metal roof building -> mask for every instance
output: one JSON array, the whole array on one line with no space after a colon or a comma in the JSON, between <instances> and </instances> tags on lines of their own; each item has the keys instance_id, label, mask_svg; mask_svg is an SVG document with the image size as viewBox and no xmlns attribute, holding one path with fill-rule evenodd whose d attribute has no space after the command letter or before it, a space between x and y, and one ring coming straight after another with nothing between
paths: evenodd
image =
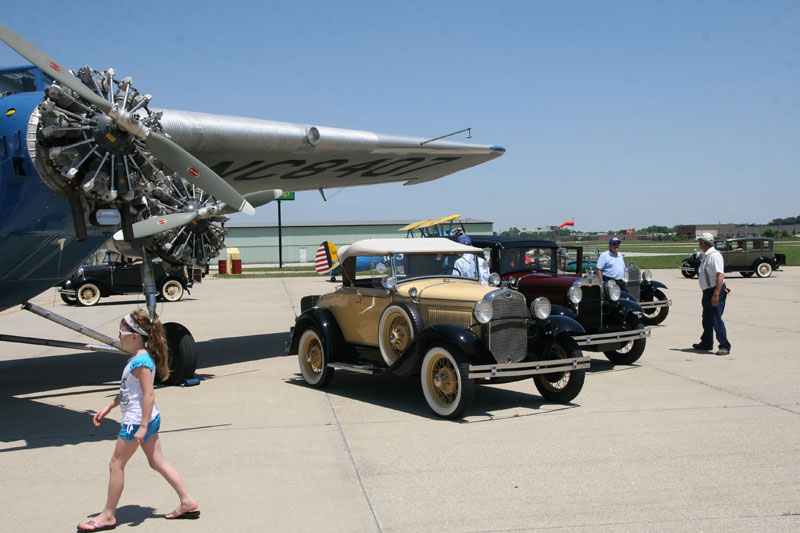
<instances>
[{"instance_id":1,"label":"metal roof building","mask_svg":"<svg viewBox=\"0 0 800 533\"><path fill-rule=\"evenodd\" d=\"M286 222L281 225L282 263L313 263L316 251L322 242L327 240L339 246L370 238L407 238L407 231L398 231L402 228L419 220L391 220L385 221L313 222ZM277 223L241 223L237 222L224 225L228 232L224 243L229 247L238 249L244 266L255 264L279 264L279 229ZM460 218L452 229L463 226L469 235L491 235L493 231L493 222L466 218ZM228 249L223 249L222 253L217 259L224 259ZM416 238L420 236L419 230L412 234ZM443 227L449 228L449 221Z\"/></svg>"}]
</instances>

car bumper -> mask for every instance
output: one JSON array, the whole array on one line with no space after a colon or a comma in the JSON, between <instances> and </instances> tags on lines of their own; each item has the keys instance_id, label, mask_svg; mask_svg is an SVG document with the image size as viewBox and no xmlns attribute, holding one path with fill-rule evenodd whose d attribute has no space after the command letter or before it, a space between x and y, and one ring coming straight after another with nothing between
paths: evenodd
<instances>
[{"instance_id":1,"label":"car bumper","mask_svg":"<svg viewBox=\"0 0 800 533\"><path fill-rule=\"evenodd\" d=\"M495 364L487 365L470 365L468 369L470 379L489 378L496 378L522 376L560 372L567 372L575 370L588 369L590 366L591 356L583 356L579 358L562 359L516 363Z\"/></svg>"},{"instance_id":2,"label":"car bumper","mask_svg":"<svg viewBox=\"0 0 800 533\"><path fill-rule=\"evenodd\" d=\"M59 288L59 293L66 296L72 297L76 297L76 293L75 289L71 289Z\"/></svg>"},{"instance_id":3,"label":"car bumper","mask_svg":"<svg viewBox=\"0 0 800 533\"><path fill-rule=\"evenodd\" d=\"M660 300L649 301L641 302L643 301L638 302L641 307L645 310L650 310L662 307L668 307L672 305L672 299L663 300L659 301Z\"/></svg>"},{"instance_id":4,"label":"car bumper","mask_svg":"<svg viewBox=\"0 0 800 533\"><path fill-rule=\"evenodd\" d=\"M606 344L616 344L624 342L628 342L649 337L651 333L651 328L647 327L639 329L622 331L618 332L578 335L572 337L579 346L600 346Z\"/></svg>"}]
</instances>

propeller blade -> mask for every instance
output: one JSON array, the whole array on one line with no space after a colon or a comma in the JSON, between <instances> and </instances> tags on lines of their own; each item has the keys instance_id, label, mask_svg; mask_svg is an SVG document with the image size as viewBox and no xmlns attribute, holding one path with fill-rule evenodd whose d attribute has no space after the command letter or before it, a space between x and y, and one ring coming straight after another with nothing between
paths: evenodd
<instances>
[{"instance_id":1,"label":"propeller blade","mask_svg":"<svg viewBox=\"0 0 800 533\"><path fill-rule=\"evenodd\" d=\"M251 204L232 187L213 171L199 160L181 147L177 143L158 133L151 131L145 140L147 147L162 163L188 180L194 183L217 200L222 202L236 210L252 216L256 212Z\"/></svg>"},{"instance_id":2,"label":"propeller blade","mask_svg":"<svg viewBox=\"0 0 800 533\"><path fill-rule=\"evenodd\" d=\"M134 239L141 239L179 227L186 225L194 221L199 216L195 210L191 212L177 213L156 217L152 217L142 221L133 224L133 229ZM119 229L113 236L114 241L120 241L124 240L123 232Z\"/></svg>"},{"instance_id":3,"label":"propeller blade","mask_svg":"<svg viewBox=\"0 0 800 533\"><path fill-rule=\"evenodd\" d=\"M279 189L273 189L271 190L265 190L247 194L244 195L244 199L255 208L262 206L274 200L283 194L283 191ZM226 205L223 209L221 213L226 214L235 212L236 210Z\"/></svg>"},{"instance_id":4,"label":"propeller blade","mask_svg":"<svg viewBox=\"0 0 800 533\"><path fill-rule=\"evenodd\" d=\"M0 39L22 56L46 73L88 101L106 112L112 108L113 104L100 96L86 86L81 81L44 52L24 38L0 22Z\"/></svg>"}]
</instances>

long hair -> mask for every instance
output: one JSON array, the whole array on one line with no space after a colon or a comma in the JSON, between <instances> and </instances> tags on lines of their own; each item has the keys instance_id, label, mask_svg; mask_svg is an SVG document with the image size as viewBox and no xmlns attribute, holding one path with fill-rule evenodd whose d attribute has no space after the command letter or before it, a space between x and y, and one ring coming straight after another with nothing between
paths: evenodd
<instances>
[{"instance_id":1,"label":"long hair","mask_svg":"<svg viewBox=\"0 0 800 533\"><path fill-rule=\"evenodd\" d=\"M170 372L168 366L168 354L164 328L162 324L157 318L151 320L147 311L139 309L130 314L135 324L149 334L146 338L145 345L149 353L155 362L157 375L163 380L168 379Z\"/></svg>"}]
</instances>

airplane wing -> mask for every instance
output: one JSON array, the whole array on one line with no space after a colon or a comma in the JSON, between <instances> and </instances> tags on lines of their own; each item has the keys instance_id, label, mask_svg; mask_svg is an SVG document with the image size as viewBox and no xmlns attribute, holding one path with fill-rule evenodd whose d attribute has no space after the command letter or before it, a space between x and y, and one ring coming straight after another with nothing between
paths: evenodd
<instances>
[{"instance_id":1,"label":"airplane wing","mask_svg":"<svg viewBox=\"0 0 800 533\"><path fill-rule=\"evenodd\" d=\"M353 130L184 111L162 110L161 124L172 140L206 164L242 195L268 189L299 191L398 182L408 185L431 181L501 156L506 151L502 147L443 141L425 143L426 139Z\"/></svg>"}]
</instances>

